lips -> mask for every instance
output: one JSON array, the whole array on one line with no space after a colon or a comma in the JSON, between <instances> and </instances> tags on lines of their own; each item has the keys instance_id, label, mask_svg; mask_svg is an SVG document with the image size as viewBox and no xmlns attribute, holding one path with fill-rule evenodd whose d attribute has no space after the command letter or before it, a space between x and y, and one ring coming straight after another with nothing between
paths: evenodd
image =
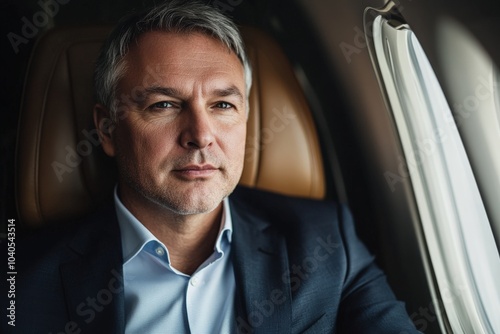
<instances>
[{"instance_id":1,"label":"lips","mask_svg":"<svg viewBox=\"0 0 500 334\"><path fill-rule=\"evenodd\" d=\"M183 178L191 179L204 178L209 177L218 171L218 169L212 165L208 164L202 165L190 165L184 166L180 168L174 169L173 172L177 174Z\"/></svg>"}]
</instances>

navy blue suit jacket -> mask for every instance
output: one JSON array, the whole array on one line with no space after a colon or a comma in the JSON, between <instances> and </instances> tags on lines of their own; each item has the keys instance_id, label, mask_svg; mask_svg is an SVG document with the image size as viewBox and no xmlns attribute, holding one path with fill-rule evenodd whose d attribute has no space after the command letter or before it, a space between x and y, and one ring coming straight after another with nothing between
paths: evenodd
<instances>
[{"instance_id":1,"label":"navy blue suit jacket","mask_svg":"<svg viewBox=\"0 0 500 334\"><path fill-rule=\"evenodd\" d=\"M355 235L353 222L347 209L334 203L291 198L239 187L230 197L233 226L232 252L236 283L236 321L239 333L417 333L403 306L396 300L382 273L373 262L373 258ZM9 326L4 316L2 322L3 333L124 333L124 299L122 279L122 258L120 234L114 207L110 206L107 210L85 219L59 232L52 231L17 245L16 310L16 328ZM4 279L2 294L7 294Z\"/></svg>"}]
</instances>

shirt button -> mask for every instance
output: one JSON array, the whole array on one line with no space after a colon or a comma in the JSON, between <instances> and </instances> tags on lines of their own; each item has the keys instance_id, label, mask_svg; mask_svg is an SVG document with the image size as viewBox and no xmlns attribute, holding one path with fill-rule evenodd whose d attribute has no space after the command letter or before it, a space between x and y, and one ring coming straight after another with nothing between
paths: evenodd
<instances>
[{"instance_id":1,"label":"shirt button","mask_svg":"<svg viewBox=\"0 0 500 334\"><path fill-rule=\"evenodd\" d=\"M157 247L155 251L158 256L163 256L165 253L164 249L161 247Z\"/></svg>"},{"instance_id":2,"label":"shirt button","mask_svg":"<svg viewBox=\"0 0 500 334\"><path fill-rule=\"evenodd\" d=\"M198 278L196 277L192 277L190 281L190 284L195 287L198 285L199 285L200 282Z\"/></svg>"}]
</instances>

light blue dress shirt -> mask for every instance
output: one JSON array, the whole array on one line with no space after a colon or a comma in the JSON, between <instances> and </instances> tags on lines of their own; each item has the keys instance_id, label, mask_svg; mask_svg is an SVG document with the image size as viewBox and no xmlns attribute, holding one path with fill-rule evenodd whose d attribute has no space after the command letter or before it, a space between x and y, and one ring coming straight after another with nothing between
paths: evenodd
<instances>
[{"instance_id":1,"label":"light blue dress shirt","mask_svg":"<svg viewBox=\"0 0 500 334\"><path fill-rule=\"evenodd\" d=\"M236 328L234 316L234 303L235 281L232 263L230 259L232 224L228 198L223 201L223 213L220 231L212 255L190 276L182 273L171 266L168 248L161 242L143 225L139 222L121 202L115 189L114 199L122 240L126 327L126 334L183 334L234 333Z\"/></svg>"}]
</instances>

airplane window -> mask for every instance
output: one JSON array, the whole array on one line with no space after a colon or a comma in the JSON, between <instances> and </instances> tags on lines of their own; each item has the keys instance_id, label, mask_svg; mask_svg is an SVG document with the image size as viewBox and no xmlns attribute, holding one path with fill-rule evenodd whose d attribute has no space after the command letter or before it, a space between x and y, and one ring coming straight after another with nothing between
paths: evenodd
<instances>
[{"instance_id":1,"label":"airplane window","mask_svg":"<svg viewBox=\"0 0 500 334\"><path fill-rule=\"evenodd\" d=\"M497 282L500 275L500 259L486 211L466 152L451 111L441 87L417 38L408 25L383 14L375 18L369 32L364 31L372 40L370 52L386 101L399 134L404 154L404 161L412 183L424 234L422 245L429 254L431 273L427 276L434 277L434 296L442 301L440 324L442 329L449 328L455 333L500 333L500 319L497 314L500 307L500 287Z\"/></svg>"},{"instance_id":2,"label":"airplane window","mask_svg":"<svg viewBox=\"0 0 500 334\"><path fill-rule=\"evenodd\" d=\"M437 48L440 65L443 71L443 78L447 87L454 120L463 141L478 183L479 188L496 238L497 246L500 246L500 207L497 202L500 197L500 151L497 146L500 141L500 125L499 84L498 69L488 54L474 36L458 22L445 16L439 22L437 32Z\"/></svg>"}]
</instances>

